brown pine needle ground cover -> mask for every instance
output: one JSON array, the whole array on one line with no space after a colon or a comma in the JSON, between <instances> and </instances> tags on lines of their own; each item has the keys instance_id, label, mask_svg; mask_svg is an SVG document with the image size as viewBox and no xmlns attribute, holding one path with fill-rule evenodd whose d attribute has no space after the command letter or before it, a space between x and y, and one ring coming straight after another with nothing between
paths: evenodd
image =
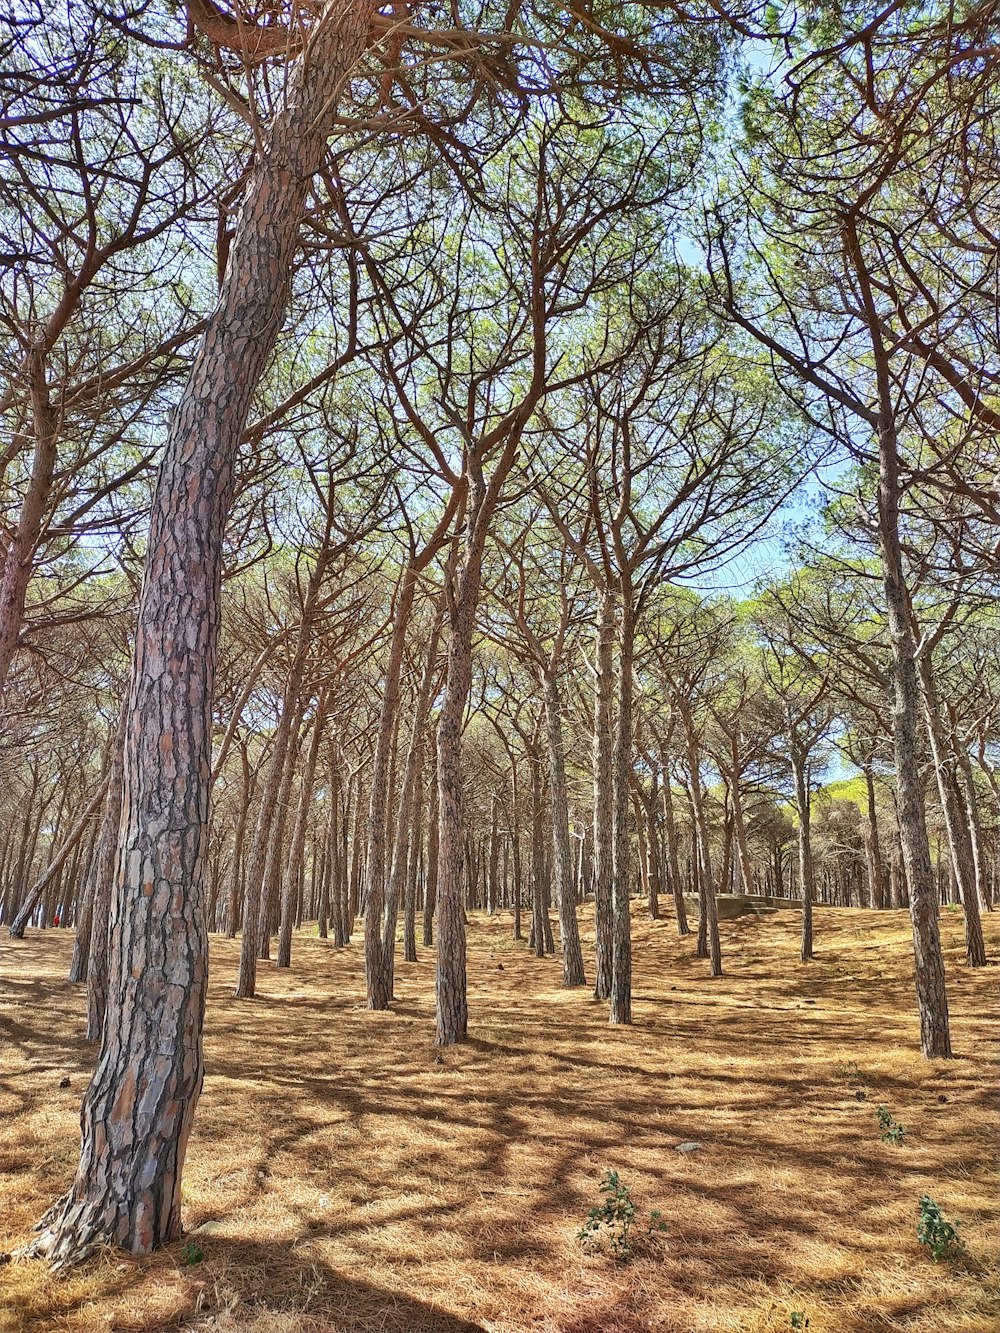
<instances>
[{"instance_id":1,"label":"brown pine needle ground cover","mask_svg":"<svg viewBox=\"0 0 1000 1333\"><path fill-rule=\"evenodd\" d=\"M714 982L670 923L636 919L635 1027L609 1030L605 1005L561 988L558 960L537 961L509 939L509 918L470 922L471 1042L441 1053L433 1045L433 957L398 967L395 1010L377 1015L363 1010L361 945L342 951L302 934L290 974L263 963L256 1001L232 1000L238 945L214 938L207 1029L207 1077L185 1173L186 1240L147 1260L109 1252L58 1279L36 1262L0 1267L0 1328L6 1333L186 1329L220 1333L439 1332L444 1333L771 1333L792 1328L793 1311L810 1318L810 1333L995 1333L1000 1329L996 966L975 973L964 967L960 917L944 912L956 1060L928 1064L917 1055L908 921L904 914L818 910L816 961L799 963L796 912L723 923L726 977ZM2 950L3 1065L0 1251L22 1245L39 1214L70 1181L76 1161L78 1109L93 1053L81 1040L84 994L64 981L71 942L66 932L48 930ZM670 1226L626 1265L583 1252L575 1239L606 1169L617 1169L643 1215L658 1207ZM962 1226L968 1253L958 1262L934 1264L916 1242L917 1201L926 1191ZM880 1141L874 1117L880 1102L907 1128L901 1148ZM986 920L991 959L998 957L1000 920ZM685 1140L702 1146L689 1156L674 1149Z\"/></svg>"}]
</instances>

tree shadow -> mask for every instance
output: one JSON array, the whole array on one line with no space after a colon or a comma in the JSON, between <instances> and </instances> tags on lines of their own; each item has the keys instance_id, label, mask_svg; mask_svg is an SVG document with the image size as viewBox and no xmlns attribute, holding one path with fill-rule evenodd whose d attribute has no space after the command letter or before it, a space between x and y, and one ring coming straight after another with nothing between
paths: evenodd
<instances>
[{"instance_id":1,"label":"tree shadow","mask_svg":"<svg viewBox=\"0 0 1000 1333\"><path fill-rule=\"evenodd\" d=\"M65 1278L54 1276L40 1288L36 1282L30 1309L19 1309L21 1329L35 1333L54 1328L84 1311L88 1301L72 1278L86 1276L88 1264L112 1269L101 1277L104 1308L111 1308L114 1333L273 1333L442 1333L487 1333L481 1325L438 1305L383 1286L355 1272L337 1270L321 1256L312 1236L263 1244L196 1230L179 1242L148 1258L137 1258L112 1250L103 1251Z\"/></svg>"}]
</instances>

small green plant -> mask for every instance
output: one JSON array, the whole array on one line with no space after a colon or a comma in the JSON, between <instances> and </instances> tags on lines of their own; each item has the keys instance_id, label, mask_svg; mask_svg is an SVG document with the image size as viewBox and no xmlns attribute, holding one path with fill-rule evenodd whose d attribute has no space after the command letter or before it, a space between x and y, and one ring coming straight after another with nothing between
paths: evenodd
<instances>
[{"instance_id":1,"label":"small green plant","mask_svg":"<svg viewBox=\"0 0 1000 1333\"><path fill-rule=\"evenodd\" d=\"M790 1325L793 1330L800 1330L807 1331L810 1327L810 1321L808 1317L804 1312L792 1311L790 1318Z\"/></svg>"},{"instance_id":2,"label":"small green plant","mask_svg":"<svg viewBox=\"0 0 1000 1333\"><path fill-rule=\"evenodd\" d=\"M637 1220L637 1210L628 1186L622 1182L617 1172L608 1170L602 1177L598 1188L604 1200L589 1211L587 1218L576 1238L585 1248L598 1249L606 1247L613 1257L620 1262L627 1262L634 1253L635 1244L632 1232ZM659 1210L652 1210L644 1234L665 1233L668 1228Z\"/></svg>"},{"instance_id":3,"label":"small green plant","mask_svg":"<svg viewBox=\"0 0 1000 1333\"><path fill-rule=\"evenodd\" d=\"M951 1222L946 1219L940 1207L926 1194L921 1197L919 1204L920 1217L917 1229L917 1236L919 1243L928 1247L934 1262L956 1259L964 1252L965 1246L959 1233L960 1221Z\"/></svg>"},{"instance_id":4,"label":"small green plant","mask_svg":"<svg viewBox=\"0 0 1000 1333\"><path fill-rule=\"evenodd\" d=\"M181 1252L181 1257L182 1261L185 1265L192 1266L201 1263L204 1258L204 1253L197 1241L190 1239L183 1245Z\"/></svg>"},{"instance_id":5,"label":"small green plant","mask_svg":"<svg viewBox=\"0 0 1000 1333\"><path fill-rule=\"evenodd\" d=\"M905 1127L894 1119L886 1106L880 1104L875 1113L880 1133L880 1137L896 1146L901 1146L905 1136Z\"/></svg>"}]
</instances>

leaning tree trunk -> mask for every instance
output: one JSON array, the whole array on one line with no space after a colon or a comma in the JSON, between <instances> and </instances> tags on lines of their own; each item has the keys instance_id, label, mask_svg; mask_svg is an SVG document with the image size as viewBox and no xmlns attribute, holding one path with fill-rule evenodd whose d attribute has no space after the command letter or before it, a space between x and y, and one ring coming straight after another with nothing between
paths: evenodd
<instances>
[{"instance_id":1,"label":"leaning tree trunk","mask_svg":"<svg viewBox=\"0 0 1000 1333\"><path fill-rule=\"evenodd\" d=\"M595 929L595 999L610 999L613 968L613 909L612 902L614 815L613 794L612 720L615 613L613 598L605 594L601 600L596 633L593 755L594 777L594 831L593 878Z\"/></svg>"},{"instance_id":2,"label":"leaning tree trunk","mask_svg":"<svg viewBox=\"0 0 1000 1333\"><path fill-rule=\"evenodd\" d=\"M573 870L570 837L568 800L562 722L562 710L558 684L555 676L545 675L542 682L546 715L546 724L550 777L550 795L553 832L553 869L563 962L563 984L568 987L586 984L582 952L573 886Z\"/></svg>"},{"instance_id":3,"label":"leaning tree trunk","mask_svg":"<svg viewBox=\"0 0 1000 1333\"><path fill-rule=\"evenodd\" d=\"M64 1265L109 1242L141 1254L181 1235L181 1169L203 1077L202 1034L208 959L202 876L209 816L213 688L218 632L223 537L236 455L255 389L269 360L287 305L291 269L307 192L336 119L337 97L368 41L373 4L346 1L319 19L310 35L309 58L296 63L264 151L252 171L219 298L172 421L161 464L152 510L127 717L122 828L110 931L108 1012L94 1076L83 1101L81 1160L70 1191L46 1216L30 1252Z\"/></svg>"}]
</instances>

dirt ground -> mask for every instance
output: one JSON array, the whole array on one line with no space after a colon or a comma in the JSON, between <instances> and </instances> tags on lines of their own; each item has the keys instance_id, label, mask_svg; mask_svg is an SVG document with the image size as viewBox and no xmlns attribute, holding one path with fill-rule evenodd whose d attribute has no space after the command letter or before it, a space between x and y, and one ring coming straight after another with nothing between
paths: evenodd
<instances>
[{"instance_id":1,"label":"dirt ground","mask_svg":"<svg viewBox=\"0 0 1000 1333\"><path fill-rule=\"evenodd\" d=\"M5 1333L189 1330L233 1333L773 1333L809 1323L809 1333L996 1333L1000 1325L1000 1232L997 966L974 972L964 966L959 915L944 913L955 1060L929 1063L918 1056L908 919L900 913L818 910L816 961L800 964L795 912L723 923L726 977L714 982L669 921L644 921L636 907L634 1027L614 1030L588 992L562 990L558 959L536 960L511 940L509 917L470 922L470 1043L441 1053L433 1045L433 956L397 966L397 1004L389 1014L364 1011L360 938L345 951L303 933L295 940L291 973L262 964L256 1001L232 999L238 945L214 938L207 1029L207 1076L184 1175L185 1240L146 1260L109 1251L60 1278L33 1261L0 1267L0 1328ZM79 1106L94 1054L81 1040L85 994L65 981L72 943L66 931L43 931L3 946L0 962L0 1251L23 1245L36 1218L73 1178ZM630 1188L641 1219L659 1208L670 1230L641 1241L631 1263L584 1252L575 1238L609 1168ZM926 1192L962 1224L966 1256L937 1266L916 1242L917 1200ZM881 1102L907 1130L901 1147L880 1140L874 1116ZM1000 956L1000 913L986 920L991 960Z\"/></svg>"}]
</instances>

